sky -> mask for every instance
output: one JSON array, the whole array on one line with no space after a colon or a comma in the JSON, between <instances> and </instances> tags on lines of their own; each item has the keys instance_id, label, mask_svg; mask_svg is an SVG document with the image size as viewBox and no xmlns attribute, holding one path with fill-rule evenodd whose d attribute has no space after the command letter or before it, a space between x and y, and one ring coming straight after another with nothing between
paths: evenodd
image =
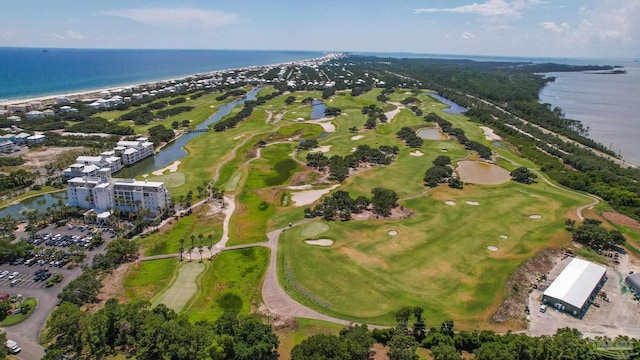
<instances>
[{"instance_id":1,"label":"sky","mask_svg":"<svg viewBox=\"0 0 640 360\"><path fill-rule=\"evenodd\" d=\"M435 54L540 57L640 58L640 0L344 0L303 1L285 0L225 0L172 0L121 0L101 1L71 0L44 1L38 0L1 0L0 5L1 22L0 29L0 46L5 47L207 49L313 50L355 52L406 52Z\"/></svg>"}]
</instances>

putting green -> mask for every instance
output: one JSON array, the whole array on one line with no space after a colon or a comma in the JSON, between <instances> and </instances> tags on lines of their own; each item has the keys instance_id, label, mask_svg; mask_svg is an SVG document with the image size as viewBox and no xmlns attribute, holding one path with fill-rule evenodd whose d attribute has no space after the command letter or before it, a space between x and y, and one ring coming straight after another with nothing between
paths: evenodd
<instances>
[{"instance_id":1,"label":"putting green","mask_svg":"<svg viewBox=\"0 0 640 360\"><path fill-rule=\"evenodd\" d=\"M323 222L313 222L308 224L303 227L300 233L303 237L312 237L317 236L323 233L328 230L329 230L329 225Z\"/></svg>"},{"instance_id":2,"label":"putting green","mask_svg":"<svg viewBox=\"0 0 640 360\"><path fill-rule=\"evenodd\" d=\"M149 176L147 179L150 181L156 181L163 182L167 188L175 188L181 186L185 184L185 177L184 173L178 172L170 173L157 176Z\"/></svg>"},{"instance_id":3,"label":"putting green","mask_svg":"<svg viewBox=\"0 0 640 360\"><path fill-rule=\"evenodd\" d=\"M179 312L186 306L190 299L198 293L197 278L205 269L205 264L193 261L183 264L178 270L178 274L175 280L167 290L159 296L152 302L154 306L159 304L163 304L177 312Z\"/></svg>"}]
</instances>

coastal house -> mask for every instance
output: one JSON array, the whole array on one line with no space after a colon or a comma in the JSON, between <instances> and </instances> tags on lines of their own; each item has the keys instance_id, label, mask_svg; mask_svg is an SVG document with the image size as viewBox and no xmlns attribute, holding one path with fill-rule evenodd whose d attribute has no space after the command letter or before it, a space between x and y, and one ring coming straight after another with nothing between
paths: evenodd
<instances>
[{"instance_id":1,"label":"coastal house","mask_svg":"<svg viewBox=\"0 0 640 360\"><path fill-rule=\"evenodd\" d=\"M0 141L11 141L13 144L15 141L16 135L14 134L8 133L10 134L7 134L0 136Z\"/></svg>"},{"instance_id":2,"label":"coastal house","mask_svg":"<svg viewBox=\"0 0 640 360\"><path fill-rule=\"evenodd\" d=\"M30 106L26 104L10 104L8 108L9 112L13 113L17 113L17 112L21 113L25 113L31 110Z\"/></svg>"},{"instance_id":3,"label":"coastal house","mask_svg":"<svg viewBox=\"0 0 640 360\"><path fill-rule=\"evenodd\" d=\"M7 121L20 122L22 120L21 117L17 116L13 115L15 116L11 116L7 117Z\"/></svg>"},{"instance_id":4,"label":"coastal house","mask_svg":"<svg viewBox=\"0 0 640 360\"><path fill-rule=\"evenodd\" d=\"M26 118L29 119L39 119L45 117L44 113L40 111L34 110L26 113Z\"/></svg>"},{"instance_id":5,"label":"coastal house","mask_svg":"<svg viewBox=\"0 0 640 360\"><path fill-rule=\"evenodd\" d=\"M9 113L9 111L5 109L0 109L0 116L3 117L7 117Z\"/></svg>"},{"instance_id":6,"label":"coastal house","mask_svg":"<svg viewBox=\"0 0 640 360\"><path fill-rule=\"evenodd\" d=\"M60 105L65 104L67 104L71 102L71 101L68 97L62 96L58 96L60 97L56 97L56 104Z\"/></svg>"},{"instance_id":7,"label":"coastal house","mask_svg":"<svg viewBox=\"0 0 640 360\"><path fill-rule=\"evenodd\" d=\"M59 108L59 109L61 113L67 113L78 112L78 109L74 108L73 108L70 106L63 106Z\"/></svg>"},{"instance_id":8,"label":"coastal house","mask_svg":"<svg viewBox=\"0 0 640 360\"><path fill-rule=\"evenodd\" d=\"M50 116L54 116L55 114L54 110L50 109L46 109L42 111L43 115L46 117Z\"/></svg>"},{"instance_id":9,"label":"coastal house","mask_svg":"<svg viewBox=\"0 0 640 360\"><path fill-rule=\"evenodd\" d=\"M27 144L32 145L40 144L44 143L46 139L45 135L39 134L35 135L34 135L27 137Z\"/></svg>"},{"instance_id":10,"label":"coastal house","mask_svg":"<svg viewBox=\"0 0 640 360\"><path fill-rule=\"evenodd\" d=\"M0 139L0 152L7 153L13 152L15 148L15 144L12 141L4 139Z\"/></svg>"},{"instance_id":11,"label":"coastal house","mask_svg":"<svg viewBox=\"0 0 640 360\"><path fill-rule=\"evenodd\" d=\"M134 212L139 213L143 210L147 210L146 220L154 220L160 218L166 212L170 205L170 193L162 182L139 181L132 179L122 179L112 178L110 168L99 169L97 176L78 177L70 179L67 184L68 205L87 209L91 209L97 213L103 213L115 209L125 212Z\"/></svg>"},{"instance_id":12,"label":"coastal house","mask_svg":"<svg viewBox=\"0 0 640 360\"><path fill-rule=\"evenodd\" d=\"M32 135L23 132L16 135L13 141L16 145L23 145L27 143L27 139Z\"/></svg>"},{"instance_id":13,"label":"coastal house","mask_svg":"<svg viewBox=\"0 0 640 360\"><path fill-rule=\"evenodd\" d=\"M42 102L38 101L32 101L27 104L30 108L32 110L39 110L43 108L43 106Z\"/></svg>"}]
</instances>

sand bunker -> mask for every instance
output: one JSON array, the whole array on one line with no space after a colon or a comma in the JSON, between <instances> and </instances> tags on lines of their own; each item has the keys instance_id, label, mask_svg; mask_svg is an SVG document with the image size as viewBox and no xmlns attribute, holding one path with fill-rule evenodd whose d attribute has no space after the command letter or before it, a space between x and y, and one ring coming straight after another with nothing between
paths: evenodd
<instances>
[{"instance_id":1,"label":"sand bunker","mask_svg":"<svg viewBox=\"0 0 640 360\"><path fill-rule=\"evenodd\" d=\"M445 201L445 204L450 206L454 206L457 204L453 201L452 201L448 200L450 201Z\"/></svg>"},{"instance_id":2,"label":"sand bunker","mask_svg":"<svg viewBox=\"0 0 640 360\"><path fill-rule=\"evenodd\" d=\"M339 186L339 184L337 184L325 189L314 190L310 190L297 192L293 192L291 196L291 200L293 201L294 205L299 207L311 204L317 200L322 196L328 193Z\"/></svg>"},{"instance_id":3,"label":"sand bunker","mask_svg":"<svg viewBox=\"0 0 640 360\"><path fill-rule=\"evenodd\" d=\"M353 136L349 139L354 140L358 140L364 138L364 136L360 135L355 135L357 136Z\"/></svg>"},{"instance_id":4,"label":"sand bunker","mask_svg":"<svg viewBox=\"0 0 640 360\"><path fill-rule=\"evenodd\" d=\"M465 201L466 204L474 206L478 206L479 204L479 202L473 201Z\"/></svg>"},{"instance_id":5,"label":"sand bunker","mask_svg":"<svg viewBox=\"0 0 640 360\"><path fill-rule=\"evenodd\" d=\"M182 162L178 160L176 161L166 167L152 172L153 175L160 176L167 170L169 170L170 173L176 172L178 168L178 167L181 163Z\"/></svg>"},{"instance_id":6,"label":"sand bunker","mask_svg":"<svg viewBox=\"0 0 640 360\"><path fill-rule=\"evenodd\" d=\"M310 123L319 125L323 128L325 132L333 132L337 131L335 125L331 123L329 119L325 118L320 118L322 119L307 121L307 123Z\"/></svg>"},{"instance_id":7,"label":"sand bunker","mask_svg":"<svg viewBox=\"0 0 640 360\"><path fill-rule=\"evenodd\" d=\"M416 151L414 152L410 152L410 156L420 157L424 155L425 154L420 151Z\"/></svg>"},{"instance_id":8,"label":"sand bunker","mask_svg":"<svg viewBox=\"0 0 640 360\"><path fill-rule=\"evenodd\" d=\"M331 147L331 145L325 145L327 146L323 146L317 147L311 150L311 152L320 152L325 153L329 151Z\"/></svg>"},{"instance_id":9,"label":"sand bunker","mask_svg":"<svg viewBox=\"0 0 640 360\"><path fill-rule=\"evenodd\" d=\"M500 140L501 140L501 137L496 134L495 134L494 130L488 127L484 126L480 126L484 133L485 139L489 141Z\"/></svg>"},{"instance_id":10,"label":"sand bunker","mask_svg":"<svg viewBox=\"0 0 640 360\"><path fill-rule=\"evenodd\" d=\"M398 231L394 230L390 230L389 232L388 230L388 235L392 236L396 236L398 233Z\"/></svg>"},{"instance_id":11,"label":"sand bunker","mask_svg":"<svg viewBox=\"0 0 640 360\"><path fill-rule=\"evenodd\" d=\"M319 239L317 240L307 240L304 242L311 245L322 246L331 246L333 243L333 241L329 239Z\"/></svg>"},{"instance_id":12,"label":"sand bunker","mask_svg":"<svg viewBox=\"0 0 640 360\"><path fill-rule=\"evenodd\" d=\"M503 239L508 239L508 236L506 235L500 235L499 237Z\"/></svg>"},{"instance_id":13,"label":"sand bunker","mask_svg":"<svg viewBox=\"0 0 640 360\"><path fill-rule=\"evenodd\" d=\"M439 128L426 128L418 130L417 135L419 137L426 140L444 140L448 139L447 135L442 132Z\"/></svg>"},{"instance_id":14,"label":"sand bunker","mask_svg":"<svg viewBox=\"0 0 640 360\"><path fill-rule=\"evenodd\" d=\"M237 140L245 136L245 134L240 134L242 135L235 136L233 139L233 140Z\"/></svg>"},{"instance_id":15,"label":"sand bunker","mask_svg":"<svg viewBox=\"0 0 640 360\"><path fill-rule=\"evenodd\" d=\"M356 150L355 146L354 148L351 149L350 152L355 152Z\"/></svg>"},{"instance_id":16,"label":"sand bunker","mask_svg":"<svg viewBox=\"0 0 640 360\"><path fill-rule=\"evenodd\" d=\"M386 112L385 113L386 118L387 116L388 122L391 122L396 115L400 113L401 107L395 104L392 104L397 106L396 109Z\"/></svg>"},{"instance_id":17,"label":"sand bunker","mask_svg":"<svg viewBox=\"0 0 640 360\"><path fill-rule=\"evenodd\" d=\"M306 190L312 188L312 185L308 184L304 184L306 185L288 186L288 189L293 190Z\"/></svg>"},{"instance_id":18,"label":"sand bunker","mask_svg":"<svg viewBox=\"0 0 640 360\"><path fill-rule=\"evenodd\" d=\"M498 251L499 249L498 247L494 246L487 246L487 249L493 252Z\"/></svg>"},{"instance_id":19,"label":"sand bunker","mask_svg":"<svg viewBox=\"0 0 640 360\"><path fill-rule=\"evenodd\" d=\"M467 183L488 185L505 183L510 181L511 177L509 171L496 165L486 163L479 161L459 161L456 170L460 176L461 180Z\"/></svg>"},{"instance_id":20,"label":"sand bunker","mask_svg":"<svg viewBox=\"0 0 640 360\"><path fill-rule=\"evenodd\" d=\"M541 219L542 217L541 215L537 214L533 214L529 216L529 218L534 219Z\"/></svg>"}]
</instances>

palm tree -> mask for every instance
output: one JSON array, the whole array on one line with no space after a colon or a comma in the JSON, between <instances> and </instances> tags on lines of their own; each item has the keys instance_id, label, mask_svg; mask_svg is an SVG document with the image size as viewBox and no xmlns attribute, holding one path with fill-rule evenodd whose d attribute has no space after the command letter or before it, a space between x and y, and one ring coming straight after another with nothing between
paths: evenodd
<instances>
[{"instance_id":1,"label":"palm tree","mask_svg":"<svg viewBox=\"0 0 640 360\"><path fill-rule=\"evenodd\" d=\"M199 234L198 237L199 241L200 239L200 243L199 247L202 248L203 246L202 241L204 237L204 235L203 234Z\"/></svg>"},{"instance_id":2,"label":"palm tree","mask_svg":"<svg viewBox=\"0 0 640 360\"><path fill-rule=\"evenodd\" d=\"M193 235L190 235L191 245L191 249L195 248L194 247L194 245L195 235L191 234Z\"/></svg>"},{"instance_id":3,"label":"palm tree","mask_svg":"<svg viewBox=\"0 0 640 360\"><path fill-rule=\"evenodd\" d=\"M204 262L203 261L202 254L203 254L203 250L201 247L199 250L200 256L201 260L200 258L200 263Z\"/></svg>"}]
</instances>

